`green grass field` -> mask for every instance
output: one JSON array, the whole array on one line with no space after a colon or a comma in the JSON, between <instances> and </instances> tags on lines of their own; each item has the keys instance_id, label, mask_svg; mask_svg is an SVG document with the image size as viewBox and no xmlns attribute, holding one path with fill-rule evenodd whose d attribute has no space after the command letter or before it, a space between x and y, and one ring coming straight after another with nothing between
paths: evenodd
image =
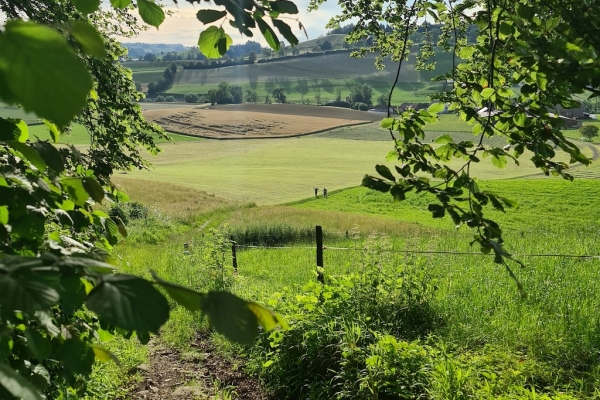
<instances>
[{"instance_id":1,"label":"green grass field","mask_svg":"<svg viewBox=\"0 0 600 400\"><path fill-rule=\"evenodd\" d=\"M70 133L61 135L58 142L61 144L86 145L90 145L90 138L85 128L82 125L74 124ZM161 138L155 137L156 143L161 143L166 144L170 143L183 142L198 141L203 139L199 138L168 132L172 140L170 141ZM43 140L51 139L49 132L45 125L29 126L29 134L33 137L38 137Z\"/></svg>"}]
</instances>

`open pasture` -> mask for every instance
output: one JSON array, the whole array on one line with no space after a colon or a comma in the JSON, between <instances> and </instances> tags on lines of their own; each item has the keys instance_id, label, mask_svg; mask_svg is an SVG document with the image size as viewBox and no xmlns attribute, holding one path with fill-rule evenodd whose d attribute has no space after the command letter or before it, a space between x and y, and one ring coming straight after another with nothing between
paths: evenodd
<instances>
[{"instance_id":1,"label":"open pasture","mask_svg":"<svg viewBox=\"0 0 600 400\"><path fill-rule=\"evenodd\" d=\"M155 168L151 171L133 171L122 177L134 179L146 179L187 185L222 197L261 204L279 204L313 196L313 187L326 188L333 190L359 185L365 173L375 174L374 165L385 163L385 154L393 148L391 142L375 141L363 141L321 138L317 135L295 138L255 140L233 140L225 141L205 140L197 142L175 143L163 146L165 150L155 158L150 159ZM482 179L504 179L540 173L527 160L530 156L525 152L521 167L509 162L505 169L498 169L486 161L471 168ZM458 166L462 160L454 160L451 165ZM558 158L567 161L566 157L559 154Z\"/></svg>"},{"instance_id":2,"label":"open pasture","mask_svg":"<svg viewBox=\"0 0 600 400\"><path fill-rule=\"evenodd\" d=\"M172 109L151 110L145 112L146 118L159 124L166 130L205 138L224 139L290 137L318 132L340 126L361 124L369 120L369 115L359 111L353 111L339 112L342 118L335 118L336 110L325 110L316 107L276 105L266 106L256 105L252 107L236 106L222 107L214 109L210 107L200 107L182 110L180 108ZM267 112L275 108L285 109L284 113ZM312 113L309 124L306 117ZM249 107L256 111L248 111ZM256 110L268 110L262 112ZM344 117L354 117L353 119Z\"/></svg>"}]
</instances>

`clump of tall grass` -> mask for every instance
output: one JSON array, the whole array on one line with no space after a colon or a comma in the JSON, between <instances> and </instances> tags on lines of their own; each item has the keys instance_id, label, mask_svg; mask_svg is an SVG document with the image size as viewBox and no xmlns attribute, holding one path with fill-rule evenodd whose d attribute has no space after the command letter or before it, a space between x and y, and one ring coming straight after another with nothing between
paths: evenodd
<instances>
[{"instance_id":1,"label":"clump of tall grass","mask_svg":"<svg viewBox=\"0 0 600 400\"><path fill-rule=\"evenodd\" d=\"M280 246L297 243L315 243L315 231L314 227L300 227L294 226L284 223L273 223L271 224L257 224L246 226L238 226L232 228L231 233L236 243L240 245L267 246Z\"/></svg>"}]
</instances>

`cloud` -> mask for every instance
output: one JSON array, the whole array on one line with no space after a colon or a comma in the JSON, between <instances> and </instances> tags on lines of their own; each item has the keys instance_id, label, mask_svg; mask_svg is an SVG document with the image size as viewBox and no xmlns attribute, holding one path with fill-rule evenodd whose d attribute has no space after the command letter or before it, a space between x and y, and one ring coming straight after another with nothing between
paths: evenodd
<instances>
[{"instance_id":1,"label":"cloud","mask_svg":"<svg viewBox=\"0 0 600 400\"><path fill-rule=\"evenodd\" d=\"M205 4L193 5L181 0L178 5L170 4L164 8L174 14L167 17L158 30L152 28L132 38L122 38L123 43L132 42L180 44L188 46L195 46L200 33L206 26L196 19L197 10L209 8L222 9L212 4ZM325 34L327 30L325 26L331 18L340 12L339 5L332 3L326 3L317 10L309 13L307 9L310 0L295 0L299 10L299 14L290 16L292 20L286 18L285 21L289 24L300 41L306 40L304 32L299 29L298 23L292 19L298 18L307 31L309 39L313 39ZM254 35L251 39L241 35L237 29L224 22L223 27L232 38L235 43L243 43L247 40L254 40L267 47L266 42L259 30L254 30Z\"/></svg>"}]
</instances>

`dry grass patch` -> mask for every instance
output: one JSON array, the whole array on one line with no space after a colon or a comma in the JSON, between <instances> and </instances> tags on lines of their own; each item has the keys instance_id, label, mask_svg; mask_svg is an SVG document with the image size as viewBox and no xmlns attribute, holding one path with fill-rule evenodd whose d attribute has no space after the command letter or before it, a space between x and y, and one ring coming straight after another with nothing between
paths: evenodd
<instances>
[{"instance_id":1,"label":"dry grass patch","mask_svg":"<svg viewBox=\"0 0 600 400\"><path fill-rule=\"evenodd\" d=\"M241 205L241 203L231 200L224 199L208 193L186 186L163 182L140 179L128 179L118 176L114 176L112 180L115 185L126 191L131 201L137 201L149 207L157 207L165 212L169 215L176 218L186 218L224 208L234 206Z\"/></svg>"},{"instance_id":2,"label":"dry grass patch","mask_svg":"<svg viewBox=\"0 0 600 400\"><path fill-rule=\"evenodd\" d=\"M262 112L237 112L224 109L196 108L192 109L174 108L176 109L150 110L145 112L146 118L161 125L165 130L185 134L201 137L218 139L261 138L268 138L287 137L319 132L337 127L365 123L364 119L355 119L320 117L310 117L310 119L303 115L297 115L289 114L284 116L272 113Z\"/></svg>"}]
</instances>

